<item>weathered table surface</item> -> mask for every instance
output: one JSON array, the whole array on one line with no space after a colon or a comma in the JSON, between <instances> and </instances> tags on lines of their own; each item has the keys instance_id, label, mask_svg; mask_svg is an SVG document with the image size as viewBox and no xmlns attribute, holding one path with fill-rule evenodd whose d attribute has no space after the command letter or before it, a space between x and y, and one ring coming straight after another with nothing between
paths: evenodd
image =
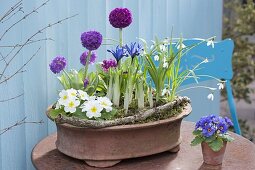
<instances>
[{"instance_id":1,"label":"weathered table surface","mask_svg":"<svg viewBox=\"0 0 255 170\"><path fill-rule=\"evenodd\" d=\"M214 167L203 164L202 154L200 146L191 147L189 142L193 139L192 132L194 128L194 124L183 120L181 132L182 140L180 150L177 154L166 152L155 155L139 158L124 160L118 164L112 167L102 169L109 170L107 169L114 170L172 170L170 169L179 170L186 170L209 169L244 170L255 170L255 145L251 142L244 138L235 134L231 135L236 139L232 143L228 143L223 163L221 166ZM32 155L32 161L35 167L40 170L77 170L81 169L86 170L97 170L103 168L94 168L87 165L81 160L77 160L69 157L61 153L57 150L55 145L56 137L56 133L45 138L37 144L33 150Z\"/></svg>"}]
</instances>

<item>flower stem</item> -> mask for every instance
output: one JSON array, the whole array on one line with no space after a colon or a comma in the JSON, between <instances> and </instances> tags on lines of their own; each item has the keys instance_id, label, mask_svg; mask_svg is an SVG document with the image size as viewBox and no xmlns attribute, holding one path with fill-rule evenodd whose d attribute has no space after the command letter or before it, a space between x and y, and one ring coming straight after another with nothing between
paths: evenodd
<instances>
[{"instance_id":1,"label":"flower stem","mask_svg":"<svg viewBox=\"0 0 255 170\"><path fill-rule=\"evenodd\" d=\"M119 44L121 48L123 45L123 35L122 28L119 28Z\"/></svg>"},{"instance_id":2,"label":"flower stem","mask_svg":"<svg viewBox=\"0 0 255 170\"><path fill-rule=\"evenodd\" d=\"M90 59L91 55L91 50L90 52L89 50L88 55L86 59L85 67L84 74L84 80L85 80L87 76L87 72Z\"/></svg>"}]
</instances>

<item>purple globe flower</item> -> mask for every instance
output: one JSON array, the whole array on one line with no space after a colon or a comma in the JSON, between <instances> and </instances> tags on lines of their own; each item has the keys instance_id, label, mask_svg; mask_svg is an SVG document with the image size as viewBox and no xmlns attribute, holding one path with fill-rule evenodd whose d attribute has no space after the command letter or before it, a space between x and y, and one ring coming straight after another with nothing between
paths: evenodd
<instances>
[{"instance_id":1,"label":"purple globe flower","mask_svg":"<svg viewBox=\"0 0 255 170\"><path fill-rule=\"evenodd\" d=\"M85 53L84 51L80 57L80 63L85 66L86 64L87 59L88 55L88 51L85 51ZM91 52L91 54L89 64L94 63L95 63L96 57L97 57L95 52Z\"/></svg>"},{"instance_id":2,"label":"purple globe flower","mask_svg":"<svg viewBox=\"0 0 255 170\"><path fill-rule=\"evenodd\" d=\"M101 34L99 32L95 31L90 31L82 33L81 37L81 41L83 46L84 47L89 50L91 51L95 50L99 48L102 42L102 38L103 38Z\"/></svg>"},{"instance_id":3,"label":"purple globe flower","mask_svg":"<svg viewBox=\"0 0 255 170\"><path fill-rule=\"evenodd\" d=\"M112 59L108 59L110 60L103 60L103 63L101 65L103 70L106 72L110 69L108 68L116 68L117 67L117 63L116 60Z\"/></svg>"},{"instance_id":4,"label":"purple globe flower","mask_svg":"<svg viewBox=\"0 0 255 170\"><path fill-rule=\"evenodd\" d=\"M83 84L84 86L85 89L88 85L89 84L89 80L86 78L83 83L85 84Z\"/></svg>"},{"instance_id":5,"label":"purple globe flower","mask_svg":"<svg viewBox=\"0 0 255 170\"><path fill-rule=\"evenodd\" d=\"M55 74L59 73L65 68L67 63L66 59L62 56L56 56L49 65L51 71Z\"/></svg>"},{"instance_id":6,"label":"purple globe flower","mask_svg":"<svg viewBox=\"0 0 255 170\"><path fill-rule=\"evenodd\" d=\"M109 15L109 21L112 26L116 28L124 28L128 26L132 23L132 15L130 10L126 8L116 8L112 10Z\"/></svg>"}]
</instances>

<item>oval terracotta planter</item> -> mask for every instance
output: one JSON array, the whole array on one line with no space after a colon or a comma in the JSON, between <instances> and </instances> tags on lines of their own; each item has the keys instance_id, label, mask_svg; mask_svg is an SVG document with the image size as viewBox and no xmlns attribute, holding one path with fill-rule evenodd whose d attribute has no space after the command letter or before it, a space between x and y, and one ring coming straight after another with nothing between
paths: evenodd
<instances>
[{"instance_id":1,"label":"oval terracotta planter","mask_svg":"<svg viewBox=\"0 0 255 170\"><path fill-rule=\"evenodd\" d=\"M85 162L91 166L100 167L107 167L112 166L124 159L146 156L167 151L178 152L180 142L181 144L180 130L181 122L183 118L190 114L192 109L189 103L180 114L172 118L142 124L124 125L96 129L88 128L81 128L66 124L57 124L57 137L56 146L60 152L77 159L85 160Z\"/></svg>"},{"instance_id":2,"label":"oval terracotta planter","mask_svg":"<svg viewBox=\"0 0 255 170\"><path fill-rule=\"evenodd\" d=\"M224 144L222 148L218 151L216 152L212 150L206 142L202 142L201 144L203 156L204 163L208 164L209 165L221 165L223 161L224 155L226 148L227 142L224 142Z\"/></svg>"}]
</instances>

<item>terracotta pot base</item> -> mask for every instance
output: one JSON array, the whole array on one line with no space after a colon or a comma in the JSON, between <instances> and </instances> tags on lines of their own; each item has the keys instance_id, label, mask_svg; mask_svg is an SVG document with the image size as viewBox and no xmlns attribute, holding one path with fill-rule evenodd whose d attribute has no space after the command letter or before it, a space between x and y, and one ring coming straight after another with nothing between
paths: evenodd
<instances>
[{"instance_id":1,"label":"terracotta pot base","mask_svg":"<svg viewBox=\"0 0 255 170\"><path fill-rule=\"evenodd\" d=\"M207 143L204 142L201 144L202 150L204 163L208 165L217 166L221 165L223 161L224 155L226 149L227 141L226 143L225 141L223 146L219 151L215 152L209 147Z\"/></svg>"},{"instance_id":2,"label":"terracotta pot base","mask_svg":"<svg viewBox=\"0 0 255 170\"><path fill-rule=\"evenodd\" d=\"M93 160L84 160L86 163L87 164L90 166L95 167L105 168L106 167L111 167L115 165L121 161L122 160L99 160L101 161Z\"/></svg>"},{"instance_id":3,"label":"terracotta pot base","mask_svg":"<svg viewBox=\"0 0 255 170\"><path fill-rule=\"evenodd\" d=\"M180 145L177 145L177 146L169 150L169 152L173 153L177 153L180 149Z\"/></svg>"}]
</instances>

